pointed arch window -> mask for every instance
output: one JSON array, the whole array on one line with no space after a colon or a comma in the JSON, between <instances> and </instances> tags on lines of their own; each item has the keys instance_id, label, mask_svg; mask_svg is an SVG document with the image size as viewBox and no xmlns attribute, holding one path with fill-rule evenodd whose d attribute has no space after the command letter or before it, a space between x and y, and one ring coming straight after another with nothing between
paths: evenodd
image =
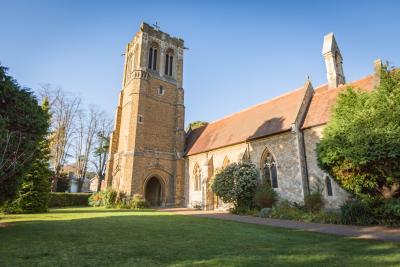
<instances>
[{"instance_id":1,"label":"pointed arch window","mask_svg":"<svg viewBox=\"0 0 400 267\"><path fill-rule=\"evenodd\" d=\"M267 148L263 154L261 165L262 168L263 178L265 182L270 184L273 188L278 188L278 182L277 171L276 162L273 156Z\"/></svg>"},{"instance_id":2,"label":"pointed arch window","mask_svg":"<svg viewBox=\"0 0 400 267\"><path fill-rule=\"evenodd\" d=\"M332 184L331 180L329 176L325 176L325 185L327 196L333 196Z\"/></svg>"},{"instance_id":3,"label":"pointed arch window","mask_svg":"<svg viewBox=\"0 0 400 267\"><path fill-rule=\"evenodd\" d=\"M170 49L166 54L165 63L165 75L171 76L172 78L173 74L173 53Z\"/></svg>"},{"instance_id":4,"label":"pointed arch window","mask_svg":"<svg viewBox=\"0 0 400 267\"><path fill-rule=\"evenodd\" d=\"M201 173L200 168L197 162L196 164L193 171L194 183L194 191L200 191L201 189Z\"/></svg>"},{"instance_id":5,"label":"pointed arch window","mask_svg":"<svg viewBox=\"0 0 400 267\"><path fill-rule=\"evenodd\" d=\"M151 70L157 70L157 60L158 50L156 46L151 46L153 47L150 47L149 51L148 68Z\"/></svg>"}]
</instances>

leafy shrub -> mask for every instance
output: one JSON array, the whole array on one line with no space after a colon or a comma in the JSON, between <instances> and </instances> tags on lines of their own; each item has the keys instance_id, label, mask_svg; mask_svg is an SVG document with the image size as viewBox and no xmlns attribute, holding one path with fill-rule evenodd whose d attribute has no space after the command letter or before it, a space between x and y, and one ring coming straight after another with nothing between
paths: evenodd
<instances>
[{"instance_id":1,"label":"leafy shrub","mask_svg":"<svg viewBox=\"0 0 400 267\"><path fill-rule=\"evenodd\" d=\"M268 217L271 212L271 208L263 208L257 213L257 217L266 218Z\"/></svg>"},{"instance_id":2,"label":"leafy shrub","mask_svg":"<svg viewBox=\"0 0 400 267\"><path fill-rule=\"evenodd\" d=\"M244 212L251 207L254 199L254 195L257 188L257 179L258 175L255 167L252 163L246 162L240 163L233 163L218 172L217 173L213 182L212 187L213 192L222 199L223 202L233 204L234 208L232 210L233 212L240 213Z\"/></svg>"},{"instance_id":3,"label":"leafy shrub","mask_svg":"<svg viewBox=\"0 0 400 267\"><path fill-rule=\"evenodd\" d=\"M354 200L346 203L341 207L341 213L342 223L345 224L368 225L370 225L376 223L376 220L372 209L367 205L363 202L358 200Z\"/></svg>"},{"instance_id":4,"label":"leafy shrub","mask_svg":"<svg viewBox=\"0 0 400 267\"><path fill-rule=\"evenodd\" d=\"M119 192L117 195L115 202L115 206L118 208L123 209L130 209L131 203L131 198L130 196L126 196L123 192Z\"/></svg>"},{"instance_id":5,"label":"leafy shrub","mask_svg":"<svg viewBox=\"0 0 400 267\"><path fill-rule=\"evenodd\" d=\"M51 207L59 207L80 206L88 206L89 201L88 201L91 194L87 193L71 193L51 192L50 195L48 206Z\"/></svg>"},{"instance_id":6,"label":"leafy shrub","mask_svg":"<svg viewBox=\"0 0 400 267\"><path fill-rule=\"evenodd\" d=\"M143 196L139 194L135 194L132 199L130 207L133 209L144 209L148 207L148 203L147 202Z\"/></svg>"},{"instance_id":7,"label":"leafy shrub","mask_svg":"<svg viewBox=\"0 0 400 267\"><path fill-rule=\"evenodd\" d=\"M378 223L391 226L400 226L400 199L390 199L382 202L382 207L378 210L381 212L379 218L380 216L380 222Z\"/></svg>"},{"instance_id":8,"label":"leafy shrub","mask_svg":"<svg viewBox=\"0 0 400 267\"><path fill-rule=\"evenodd\" d=\"M93 194L89 197L88 202L89 205L94 207L98 207L102 206L102 202L103 196L101 193L102 192L97 192Z\"/></svg>"},{"instance_id":9,"label":"leafy shrub","mask_svg":"<svg viewBox=\"0 0 400 267\"><path fill-rule=\"evenodd\" d=\"M326 212L322 210L315 212L304 210L304 207L297 205L293 204L286 200L273 207L271 211L269 216L270 218L281 219L302 221L307 222L328 223L332 224L340 222L340 216L333 212Z\"/></svg>"},{"instance_id":10,"label":"leafy shrub","mask_svg":"<svg viewBox=\"0 0 400 267\"><path fill-rule=\"evenodd\" d=\"M283 200L277 205L272 208L271 213L271 218L280 219L296 220L300 220L301 216L303 212L302 210L292 205L289 201L285 200Z\"/></svg>"},{"instance_id":11,"label":"leafy shrub","mask_svg":"<svg viewBox=\"0 0 400 267\"><path fill-rule=\"evenodd\" d=\"M321 211L324 207L324 201L323 196L321 192L313 192L308 195L305 196L304 201L304 208L309 211L313 212L317 212Z\"/></svg>"},{"instance_id":12,"label":"leafy shrub","mask_svg":"<svg viewBox=\"0 0 400 267\"><path fill-rule=\"evenodd\" d=\"M58 176L57 183L57 189L56 187L57 192L65 192L69 190L70 186L70 179L66 173L62 173ZM56 178L52 177L53 180Z\"/></svg>"},{"instance_id":13,"label":"leafy shrub","mask_svg":"<svg viewBox=\"0 0 400 267\"><path fill-rule=\"evenodd\" d=\"M400 198L396 199L392 199L388 200L385 204L385 210L390 213L400 218Z\"/></svg>"},{"instance_id":14,"label":"leafy shrub","mask_svg":"<svg viewBox=\"0 0 400 267\"><path fill-rule=\"evenodd\" d=\"M108 208L115 207L117 198L117 191L109 188L108 188L103 191L100 191L100 194L102 194L102 206L104 206Z\"/></svg>"},{"instance_id":15,"label":"leafy shrub","mask_svg":"<svg viewBox=\"0 0 400 267\"><path fill-rule=\"evenodd\" d=\"M266 208L270 208L274 205L275 205L278 199L278 195L274 189L268 184L267 183L262 185L257 189L257 190L254 198L256 206L260 209Z\"/></svg>"},{"instance_id":16,"label":"leafy shrub","mask_svg":"<svg viewBox=\"0 0 400 267\"><path fill-rule=\"evenodd\" d=\"M106 190L100 191L92 195L89 199L89 205L96 207L106 207L108 208L115 207L123 209L143 209L149 207L147 202L142 195L136 193L133 197L127 196L122 192L118 192L112 189L107 188Z\"/></svg>"},{"instance_id":17,"label":"leafy shrub","mask_svg":"<svg viewBox=\"0 0 400 267\"><path fill-rule=\"evenodd\" d=\"M117 191L109 188L106 189L95 193L89 198L89 205L92 206L96 207L100 207L100 206L109 208L117 206L121 197L122 196L119 196Z\"/></svg>"}]
</instances>

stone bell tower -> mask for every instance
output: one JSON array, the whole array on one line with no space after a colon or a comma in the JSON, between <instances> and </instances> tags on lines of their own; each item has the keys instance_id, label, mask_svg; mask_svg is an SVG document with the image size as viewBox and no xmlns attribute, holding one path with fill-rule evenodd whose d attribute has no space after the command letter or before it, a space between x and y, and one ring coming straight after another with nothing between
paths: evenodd
<instances>
[{"instance_id":1,"label":"stone bell tower","mask_svg":"<svg viewBox=\"0 0 400 267\"><path fill-rule=\"evenodd\" d=\"M115 116L115 123L110 142L110 157L107 165L105 186L113 188L128 195L141 194L149 201L152 206L163 206L182 205L184 196L184 161L183 156L185 135L184 130L184 92L182 83L183 75L183 62L184 40L173 37L143 22L139 30L131 41L126 47L123 80Z\"/></svg>"}]
</instances>

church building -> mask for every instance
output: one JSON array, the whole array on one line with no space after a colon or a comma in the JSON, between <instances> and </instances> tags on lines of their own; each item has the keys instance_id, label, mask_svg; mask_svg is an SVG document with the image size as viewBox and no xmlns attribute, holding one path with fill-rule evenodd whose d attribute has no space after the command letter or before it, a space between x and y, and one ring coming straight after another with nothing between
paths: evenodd
<instances>
[{"instance_id":1,"label":"church building","mask_svg":"<svg viewBox=\"0 0 400 267\"><path fill-rule=\"evenodd\" d=\"M349 196L334 180L318 167L315 148L322 136L323 130L329 120L333 106L338 95L349 86L366 91L372 90L378 84L381 65L380 59L374 62L374 73L359 80L346 83L342 63L343 59L333 33L327 34L324 38L322 53L326 65L327 83L314 88L310 81L306 81L302 86L290 92L195 129L184 130L184 112L183 65L184 43L182 39L173 37L143 22L140 29L126 47L123 80L115 116L115 123L110 142L110 155L107 167L105 186L130 195L142 194L152 206L173 206L200 207L204 209L226 209L227 205L221 202L210 189L215 172L233 162L250 161L258 168L261 179L268 180L281 199L302 203L305 195L316 190L322 191L327 208L337 209Z\"/></svg>"}]
</instances>

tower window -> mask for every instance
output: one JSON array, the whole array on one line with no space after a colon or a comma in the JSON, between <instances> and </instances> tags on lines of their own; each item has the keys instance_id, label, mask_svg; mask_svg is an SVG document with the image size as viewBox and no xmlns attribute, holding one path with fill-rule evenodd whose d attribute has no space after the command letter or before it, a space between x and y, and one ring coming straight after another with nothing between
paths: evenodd
<instances>
[{"instance_id":1,"label":"tower window","mask_svg":"<svg viewBox=\"0 0 400 267\"><path fill-rule=\"evenodd\" d=\"M161 84L158 90L158 94L160 95L164 95L165 94L165 90Z\"/></svg>"},{"instance_id":2,"label":"tower window","mask_svg":"<svg viewBox=\"0 0 400 267\"><path fill-rule=\"evenodd\" d=\"M171 76L172 78L173 72L173 55L172 51L171 51L166 54L165 65L165 75Z\"/></svg>"},{"instance_id":3,"label":"tower window","mask_svg":"<svg viewBox=\"0 0 400 267\"><path fill-rule=\"evenodd\" d=\"M138 117L138 121L139 123L143 123L143 115L139 115Z\"/></svg>"},{"instance_id":4,"label":"tower window","mask_svg":"<svg viewBox=\"0 0 400 267\"><path fill-rule=\"evenodd\" d=\"M149 51L148 68L152 70L157 70L157 53L158 51L156 47L151 47Z\"/></svg>"}]
</instances>

